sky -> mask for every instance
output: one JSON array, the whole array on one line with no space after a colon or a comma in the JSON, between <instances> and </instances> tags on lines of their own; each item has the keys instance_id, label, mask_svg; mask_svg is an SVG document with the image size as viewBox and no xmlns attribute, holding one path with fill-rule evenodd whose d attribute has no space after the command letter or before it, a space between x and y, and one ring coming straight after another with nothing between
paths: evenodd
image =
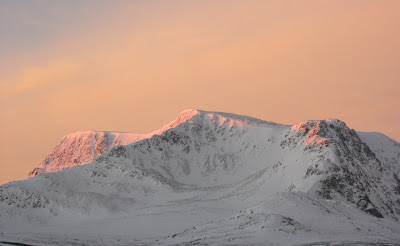
<instances>
[{"instance_id":1,"label":"sky","mask_svg":"<svg viewBox=\"0 0 400 246\"><path fill-rule=\"evenodd\" d=\"M189 108L236 113L284 124L292 124L313 119L338 118L355 130L381 132L400 142L400 31L400 1L391 0L383 1L352 0L324 1L187 1L73 0L63 1L41 0L1 0L0 5L0 140L0 184L22 179L47 156L65 134L83 130L108 130L141 133L146 133L157 129L175 118L180 111Z\"/></svg>"}]
</instances>

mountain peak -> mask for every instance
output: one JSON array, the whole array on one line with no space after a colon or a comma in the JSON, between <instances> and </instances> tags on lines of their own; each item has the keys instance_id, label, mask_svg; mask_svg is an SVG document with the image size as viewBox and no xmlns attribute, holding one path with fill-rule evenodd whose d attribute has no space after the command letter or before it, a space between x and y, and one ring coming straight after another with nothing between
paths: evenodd
<instances>
[{"instance_id":1,"label":"mountain peak","mask_svg":"<svg viewBox=\"0 0 400 246\"><path fill-rule=\"evenodd\" d=\"M209 111L196 109L187 109L180 112L177 118L166 125L159 130L153 133L160 134L169 129L171 129L188 122L197 123L201 124L202 121L206 119L215 124L220 126L225 125L230 127L237 126L241 127L248 126L257 126L261 127L274 125L275 126L279 126L279 124L274 123L255 118L253 117L229 113L213 111Z\"/></svg>"},{"instance_id":2,"label":"mountain peak","mask_svg":"<svg viewBox=\"0 0 400 246\"><path fill-rule=\"evenodd\" d=\"M203 112L195 109L188 109L184 110L179 113L177 118L166 125L159 130L157 132L160 134L165 131L169 129L174 128L179 125L181 124L192 120L194 116L199 115Z\"/></svg>"},{"instance_id":3,"label":"mountain peak","mask_svg":"<svg viewBox=\"0 0 400 246\"><path fill-rule=\"evenodd\" d=\"M297 124L291 126L291 130L296 133L302 135L308 135L304 143L308 145L320 146L327 145L332 142L330 134L329 135L330 129L338 129L336 128L344 129L347 131L351 131L343 121L336 119L327 119L323 120L310 120L301 122Z\"/></svg>"}]
</instances>

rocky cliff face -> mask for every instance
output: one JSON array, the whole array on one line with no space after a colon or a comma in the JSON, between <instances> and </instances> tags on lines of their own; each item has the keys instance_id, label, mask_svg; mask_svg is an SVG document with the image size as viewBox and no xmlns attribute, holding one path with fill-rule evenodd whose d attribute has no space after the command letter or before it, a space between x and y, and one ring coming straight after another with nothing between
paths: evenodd
<instances>
[{"instance_id":1,"label":"rocky cliff face","mask_svg":"<svg viewBox=\"0 0 400 246\"><path fill-rule=\"evenodd\" d=\"M302 123L293 127L289 137L282 142L284 146L288 146L294 148L300 144L300 148L306 153L316 153L320 161L315 165L310 166L307 170L306 176L315 175L322 176L312 191L322 197L328 199L337 199L342 198L354 204L359 208L377 217L390 216L397 219L400 214L400 197L397 191L400 186L398 179L396 165L384 158L380 160L367 144L361 140L356 131L347 127L345 123L338 120L325 120L327 121L309 122ZM394 151L391 147L388 152ZM397 160L397 166L399 166L399 160ZM366 140L370 137L365 136Z\"/></svg>"}]
</instances>

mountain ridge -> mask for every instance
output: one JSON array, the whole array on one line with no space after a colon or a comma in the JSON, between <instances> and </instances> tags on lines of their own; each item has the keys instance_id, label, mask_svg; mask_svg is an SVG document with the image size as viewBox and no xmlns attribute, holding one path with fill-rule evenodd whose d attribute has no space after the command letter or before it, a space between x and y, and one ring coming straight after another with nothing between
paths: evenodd
<instances>
[{"instance_id":1,"label":"mountain ridge","mask_svg":"<svg viewBox=\"0 0 400 246\"><path fill-rule=\"evenodd\" d=\"M120 145L127 145L155 135L158 135L167 130L175 127L190 120L197 115L203 114L216 115L221 116L221 121L231 120L231 124L278 124L265 121L252 117L220 112L207 111L195 109L186 109L179 113L177 118L159 129L149 133L141 134L125 132L107 131L97 131L91 130L74 132L63 136L60 141L52 151L39 166L30 171L27 178L33 177L39 174L59 171L64 169L73 167L79 165L84 165L93 161L100 155L113 147ZM70 152L66 149L74 149L74 153ZM78 148L80 149L81 153L76 153ZM62 159L57 162L57 157Z\"/></svg>"},{"instance_id":2,"label":"mountain ridge","mask_svg":"<svg viewBox=\"0 0 400 246\"><path fill-rule=\"evenodd\" d=\"M126 145L112 145L90 163L51 173L44 173L23 181L8 183L0 187L0 209L6 213L0 213L0 228L19 228L23 223L28 226L27 231L32 231L31 225L64 225L67 218L72 227L68 227L71 232L81 218L101 220L114 223L115 218L139 215L146 219L143 223L154 226L152 214L162 214L180 223L174 231L167 223L159 228L159 236L185 229L186 233L170 238L167 242L184 242L199 233L193 226L204 224L201 240L206 242L215 236L208 227L235 228L248 228L250 235L258 235L259 228L269 228L268 235L276 235L275 226L290 234L325 235L309 218L317 215L326 220L333 214L347 219L332 219L339 225L350 228L348 237L360 240L370 229L392 242L400 239L371 225L378 224L399 232L396 226L400 217L400 181L398 177L400 162L400 144L393 140L373 133L358 133L339 120L335 119L302 122L291 126L278 124L238 115L197 110L184 110L176 119L165 126L155 134ZM269 210L258 209L259 219L247 215L243 218L241 210L249 211L257 204L266 203L276 207ZM157 244L143 231L138 237L143 239L145 243ZM291 210L297 206L305 211L306 216L296 216ZM127 218L125 222L139 231L143 228ZM298 205L280 206L282 198ZM361 231L357 230L351 219L363 225ZM337 231L336 227L329 228L329 222L324 222L325 230ZM219 240L223 240L225 232L217 230ZM104 232L117 233L117 229L103 228ZM121 228L122 224L116 223L116 228ZM330 237L337 239L334 232ZM314 208L308 210L307 204ZM268 216L271 212L277 216Z\"/></svg>"}]
</instances>

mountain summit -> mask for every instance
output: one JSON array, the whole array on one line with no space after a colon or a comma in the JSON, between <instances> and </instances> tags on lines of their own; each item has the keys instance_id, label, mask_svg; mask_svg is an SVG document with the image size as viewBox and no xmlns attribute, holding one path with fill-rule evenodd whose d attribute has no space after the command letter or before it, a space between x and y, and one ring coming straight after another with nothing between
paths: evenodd
<instances>
[{"instance_id":1,"label":"mountain summit","mask_svg":"<svg viewBox=\"0 0 400 246\"><path fill-rule=\"evenodd\" d=\"M43 163L31 173L32 178L22 181L8 183L0 187L0 229L5 230L12 240L22 236L15 234L23 224L28 237L43 241L44 235L58 243L64 243L80 234L85 224L85 243L101 241L116 244L112 236L96 238L98 232L124 239L127 244L154 244L169 245L198 243L219 245L229 239L232 244L260 244L271 243L284 245L331 241L341 241L366 243L399 242L400 196L400 144L381 134L356 132L340 120L332 119L302 122L291 126L278 124L240 115L191 109L181 112L177 119L158 130L148 134L139 134L108 132L81 132L65 136ZM60 230L69 232L68 237L58 237Z\"/></svg>"}]
</instances>

